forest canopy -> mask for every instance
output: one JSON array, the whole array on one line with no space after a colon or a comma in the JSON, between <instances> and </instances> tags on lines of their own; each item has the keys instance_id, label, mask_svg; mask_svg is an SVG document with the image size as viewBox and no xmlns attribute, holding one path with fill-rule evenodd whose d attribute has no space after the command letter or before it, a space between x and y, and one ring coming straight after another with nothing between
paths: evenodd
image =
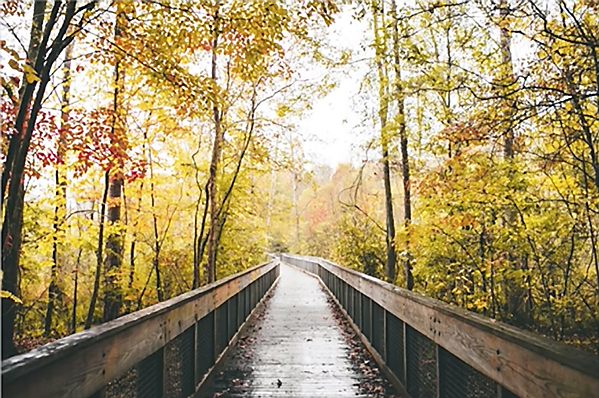
<instances>
[{"instance_id":1,"label":"forest canopy","mask_svg":"<svg viewBox=\"0 0 599 398\"><path fill-rule=\"evenodd\" d=\"M5 357L168 299L266 261L268 253L286 252L322 257L395 284L555 339L596 351L599 345L599 4L593 0L518 0L226 1L5 1L0 4L0 45L2 201L2 350ZM305 120L326 113L344 120L335 131L307 131ZM346 162L331 162L313 154L319 144L328 152L352 151ZM326 102L348 91L343 115L333 114ZM334 136L353 143L352 147L326 144Z\"/></svg>"}]
</instances>

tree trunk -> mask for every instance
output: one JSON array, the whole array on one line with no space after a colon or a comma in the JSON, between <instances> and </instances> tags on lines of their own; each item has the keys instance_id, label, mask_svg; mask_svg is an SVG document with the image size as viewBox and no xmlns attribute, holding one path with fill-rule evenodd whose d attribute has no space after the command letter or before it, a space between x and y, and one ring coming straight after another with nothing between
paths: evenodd
<instances>
[{"instance_id":1,"label":"tree trunk","mask_svg":"<svg viewBox=\"0 0 599 398\"><path fill-rule=\"evenodd\" d=\"M196 202L195 210L194 215L194 224L193 249L193 259L192 282L192 290L198 288L200 281L200 260L198 255L199 253L199 247L197 243L200 238L198 236L198 226L199 210L202 197L200 189L200 196ZM196 171L197 174L197 168Z\"/></svg>"},{"instance_id":2,"label":"tree trunk","mask_svg":"<svg viewBox=\"0 0 599 398\"><path fill-rule=\"evenodd\" d=\"M77 329L77 315L78 293L78 277L80 265L81 256L84 249L79 249L76 265L75 271L73 293L73 307L72 312L71 329L71 333L76 333Z\"/></svg>"},{"instance_id":3,"label":"tree trunk","mask_svg":"<svg viewBox=\"0 0 599 398\"><path fill-rule=\"evenodd\" d=\"M294 218L295 240L295 245L297 253L301 253L300 231L299 224L299 211L297 194L298 188L298 179L299 179L298 175L299 173L294 170L292 173L292 197L294 212Z\"/></svg>"},{"instance_id":4,"label":"tree trunk","mask_svg":"<svg viewBox=\"0 0 599 398\"><path fill-rule=\"evenodd\" d=\"M118 274L121 263L122 249L120 232L113 232L107 237L106 245L105 293L104 300L103 322L109 321L118 317L122 304L122 296ZM112 225L117 224L120 220L122 186L123 182L120 172L116 176L112 176L109 180L109 196L107 216L108 222Z\"/></svg>"},{"instance_id":5,"label":"tree trunk","mask_svg":"<svg viewBox=\"0 0 599 398\"><path fill-rule=\"evenodd\" d=\"M499 6L501 22L500 31L500 51L502 64L500 71L500 84L504 97L502 98L501 129L503 136L503 144L504 158L512 166L514 161L514 135L512 126L513 108L512 101L507 97L507 93L514 82L513 67L511 53L511 33L508 28L507 24L504 20L509 16L509 7L508 0L501 0ZM508 278L506 281L506 302L507 304L506 313L513 315L518 324L525 322L528 317L522 307L526 293L524 289L515 281ZM519 257L517 254L510 252L508 256L510 262L515 269L522 269L526 267L526 258ZM516 213L513 209L508 208L505 213L507 228L514 228L517 223ZM509 171L511 179L512 171Z\"/></svg>"},{"instance_id":6,"label":"tree trunk","mask_svg":"<svg viewBox=\"0 0 599 398\"><path fill-rule=\"evenodd\" d=\"M504 88L504 92L508 92L508 88L514 81L513 68L511 52L511 34L504 21L500 28L500 48L502 64L501 77L501 83ZM514 156L513 143L514 145L514 137L511 118L513 113L511 101L506 98L504 100L503 124L504 126L503 132L504 136L504 155L506 159L512 159ZM500 16L502 20L508 17L509 7L508 0L501 0L499 5L500 9Z\"/></svg>"},{"instance_id":7,"label":"tree trunk","mask_svg":"<svg viewBox=\"0 0 599 398\"><path fill-rule=\"evenodd\" d=\"M27 57L31 65L38 65L37 58L41 44L45 12L47 1L41 0L34 2L34 7L30 32L30 40ZM12 165L22 137L16 134L11 137L2 175L2 208L4 205L4 197L11 170ZM36 83L30 85L26 84L27 80L23 77L23 85L20 90L19 95L20 104L27 103L31 100ZM15 130L20 131L23 126L25 114L23 116L19 123L15 123Z\"/></svg>"},{"instance_id":8,"label":"tree trunk","mask_svg":"<svg viewBox=\"0 0 599 398\"><path fill-rule=\"evenodd\" d=\"M215 99L213 106L213 112L215 132L211 162L209 171L208 190L208 200L210 207L210 221L208 233L207 270L207 281L210 283L215 281L218 222L218 210L216 202L216 190L217 192L216 182L218 166L220 159L222 142L224 138L221 123L221 114L217 103ZM212 51L211 78L216 85L217 75L217 54L216 49L218 44L219 30L219 15L218 7L214 17L214 35Z\"/></svg>"},{"instance_id":9,"label":"tree trunk","mask_svg":"<svg viewBox=\"0 0 599 398\"><path fill-rule=\"evenodd\" d=\"M158 302L162 302L163 298L159 262L161 247L158 230L158 226L155 205L155 199L153 166L151 150L148 140L147 132L144 137L148 146L148 159L150 170L150 195L152 211L154 238L154 254L153 265L156 276L156 290Z\"/></svg>"},{"instance_id":10,"label":"tree trunk","mask_svg":"<svg viewBox=\"0 0 599 398\"><path fill-rule=\"evenodd\" d=\"M395 222L394 223L393 200L390 176L389 147L389 143L390 139L387 127L388 107L388 80L386 71L385 52L385 42L379 31L379 17L381 20L381 28L385 28L383 4L374 3L373 12L375 45L377 64L379 79L379 118L381 126L381 139L382 161L384 176L386 221L387 270L386 271L388 281L392 283L395 281L396 273Z\"/></svg>"},{"instance_id":11,"label":"tree trunk","mask_svg":"<svg viewBox=\"0 0 599 398\"><path fill-rule=\"evenodd\" d=\"M106 213L107 200L110 182L109 171L105 172L105 187L100 208L99 221L98 243L97 252L96 250L97 261L95 273L94 284L87 317L85 325L85 329L89 329L92 323L97 299L99 292L99 287L102 269L103 257L104 237L105 211Z\"/></svg>"},{"instance_id":12,"label":"tree trunk","mask_svg":"<svg viewBox=\"0 0 599 398\"><path fill-rule=\"evenodd\" d=\"M128 286L129 295L131 296L131 293L133 289L133 284L135 273L135 263L136 249L137 233L137 229L139 222L139 217L141 213L142 202L143 186L143 180L140 185L140 189L138 205L137 210L137 217L133 226L133 234L130 246L130 264ZM133 306L134 300L130 299L126 301L126 312L129 313L133 311Z\"/></svg>"},{"instance_id":13,"label":"tree trunk","mask_svg":"<svg viewBox=\"0 0 599 398\"><path fill-rule=\"evenodd\" d=\"M397 99L397 105L398 109L397 122L399 129L400 139L403 187L404 193L404 226L406 230L406 240L405 244L406 250L404 268L405 268L406 288L411 291L413 287L413 280L411 263L409 237L410 238L409 230L412 218L411 213L411 205L410 174L408 148L408 138L406 128L404 101L405 95L403 91L403 86L401 74L401 69L399 47L399 38L397 21L396 2L392 0L391 3L392 8L391 13L393 21L393 47L395 75L395 88Z\"/></svg>"},{"instance_id":14,"label":"tree trunk","mask_svg":"<svg viewBox=\"0 0 599 398\"><path fill-rule=\"evenodd\" d=\"M35 70L40 79L39 86L29 117L25 123L31 99L34 93L35 83L29 85L24 78L25 89L21 93L19 109L15 123L16 134L12 136L7 153L2 178L2 208L5 204L5 189L8 184L8 193L6 199L6 206L2 228L2 260L3 272L2 289L12 294L18 298L20 294L19 283L19 264L23 222L24 184L23 180L27 155L36 120L39 113L46 88L50 78L50 69L64 47L61 45L68 45L69 39L63 40L64 36L75 11L75 3L68 4L62 27L55 38L54 45L51 52L46 58L46 50L52 29L58 18L58 12L62 3L55 2L42 36L41 31L41 26L43 22L43 12L45 5L34 6L34 15L32 27L32 35L30 55L35 61ZM17 309L16 303L11 299L2 299L2 357L6 358L16 354L13 339L14 325Z\"/></svg>"},{"instance_id":15,"label":"tree trunk","mask_svg":"<svg viewBox=\"0 0 599 398\"><path fill-rule=\"evenodd\" d=\"M200 265L202 261L208 239L208 235L204 236L208 211L209 207L208 198L209 197L208 184L204 185L204 194L206 198L200 230L197 236L197 241L195 242L197 254L196 264L194 264L194 282L196 282L195 288L199 287L202 282L200 276Z\"/></svg>"},{"instance_id":16,"label":"tree trunk","mask_svg":"<svg viewBox=\"0 0 599 398\"><path fill-rule=\"evenodd\" d=\"M65 60L63 66L63 95L61 107L61 129L58 141L57 156L57 163L55 173L55 206L54 225L53 248L53 263L51 269L51 279L48 291L49 295L45 323L45 336L49 336L51 332L53 312L56 306L60 305L62 293L58 285L58 271L60 266L59 253L59 237L64 235L65 227L64 225L66 213L67 180L65 158L66 148L65 136L69 117L68 108L70 101L71 60L74 43L72 42L67 48L65 54Z\"/></svg>"},{"instance_id":17,"label":"tree trunk","mask_svg":"<svg viewBox=\"0 0 599 398\"><path fill-rule=\"evenodd\" d=\"M2 268L3 272L2 289L9 292L15 296L20 297L19 275L20 277L19 260L21 242L22 216L24 201L24 185L20 183L15 214L16 219L11 220L12 231L19 231L18 234L5 234L8 225L4 224L2 235ZM18 354L13 341L15 319L18 308L16 303L10 299L2 298L1 302L2 320L2 359ZM42 38L43 26L46 5L46 1L34 2L34 6L30 36L30 41L28 51L28 59L31 65L38 65L37 58ZM10 166L18 149L21 139L20 134L14 134L11 138L2 176L2 191L0 197L3 209L5 192L10 176ZM35 85L27 85L23 84L25 89L20 92L19 99L22 107L25 102L29 103ZM26 90L30 92L26 97ZM28 81L23 78L23 82ZM16 131L21 131L22 127Z\"/></svg>"},{"instance_id":18,"label":"tree trunk","mask_svg":"<svg viewBox=\"0 0 599 398\"><path fill-rule=\"evenodd\" d=\"M103 323L119 317L123 301L119 275L122 257L122 239L120 231L112 231L107 239L106 246L105 293L104 300ZM108 221L110 225L117 226L121 219L122 192L123 186L123 166L122 161L118 159L116 170L111 170L108 206ZM117 54L114 72L114 79L115 83L113 103L113 118L111 132L113 137L123 134L123 127L120 119L122 107L121 98L124 84L121 55ZM122 37L122 31L126 18L122 3L117 3L117 10L115 26L115 42L119 42Z\"/></svg>"},{"instance_id":19,"label":"tree trunk","mask_svg":"<svg viewBox=\"0 0 599 398\"><path fill-rule=\"evenodd\" d=\"M224 226L226 222L227 216L228 213L226 212L222 215L222 219L218 224L218 229L216 241L217 246L219 244L222 233L223 229L224 231ZM215 260L216 262L216 257L218 253L217 251L215 254Z\"/></svg>"},{"instance_id":20,"label":"tree trunk","mask_svg":"<svg viewBox=\"0 0 599 398\"><path fill-rule=\"evenodd\" d=\"M20 295L20 289L19 282L20 278L19 259L21 243L21 233L17 233L13 235L11 234L3 241L2 260L3 271L2 280L2 290L9 292L18 298ZM17 354L13 339L14 331L14 325L18 307L16 302L7 298L2 298L1 302L2 312L2 359L7 358ZM22 227L22 216L24 201L24 186L22 182L18 186L18 196L16 199L15 212L15 217L9 220L5 217L5 225L3 229L7 228L7 220L15 231L21 232Z\"/></svg>"},{"instance_id":21,"label":"tree trunk","mask_svg":"<svg viewBox=\"0 0 599 398\"><path fill-rule=\"evenodd\" d=\"M275 190L276 175L275 168L275 164L274 162L271 163L270 184L267 205L266 233L267 243L271 243L267 240L270 236L271 219L272 215L273 205ZM273 159L276 159L277 155L278 136L276 136L275 139L274 149L275 151Z\"/></svg>"}]
</instances>

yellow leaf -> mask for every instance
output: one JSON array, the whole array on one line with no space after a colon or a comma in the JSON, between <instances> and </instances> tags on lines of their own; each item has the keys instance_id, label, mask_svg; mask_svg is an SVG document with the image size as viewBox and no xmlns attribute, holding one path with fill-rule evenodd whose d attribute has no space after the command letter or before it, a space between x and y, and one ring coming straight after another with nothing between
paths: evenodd
<instances>
[{"instance_id":1,"label":"yellow leaf","mask_svg":"<svg viewBox=\"0 0 599 398\"><path fill-rule=\"evenodd\" d=\"M31 66L25 64L24 67L25 73L25 77L28 83L31 84L40 80L35 71Z\"/></svg>"},{"instance_id":2,"label":"yellow leaf","mask_svg":"<svg viewBox=\"0 0 599 398\"><path fill-rule=\"evenodd\" d=\"M0 298L5 298L10 299L16 303L20 304L24 304L23 303L18 297L11 293L7 291L1 290L0 293Z\"/></svg>"}]
</instances>

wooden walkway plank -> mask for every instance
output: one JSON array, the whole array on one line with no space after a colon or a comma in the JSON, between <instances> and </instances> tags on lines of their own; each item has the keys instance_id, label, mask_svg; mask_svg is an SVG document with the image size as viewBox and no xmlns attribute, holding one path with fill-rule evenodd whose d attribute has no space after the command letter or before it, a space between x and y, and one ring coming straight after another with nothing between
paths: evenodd
<instances>
[{"instance_id":1,"label":"wooden walkway plank","mask_svg":"<svg viewBox=\"0 0 599 398\"><path fill-rule=\"evenodd\" d=\"M351 397L384 396L384 392L375 396L362 387L370 382L369 377L359 370L361 365L349 360L351 348L344 333L335 319L338 315L327 301L327 296L316 279L288 266L282 265L281 278L263 309L248 327L210 389L209 397Z\"/></svg>"}]
</instances>

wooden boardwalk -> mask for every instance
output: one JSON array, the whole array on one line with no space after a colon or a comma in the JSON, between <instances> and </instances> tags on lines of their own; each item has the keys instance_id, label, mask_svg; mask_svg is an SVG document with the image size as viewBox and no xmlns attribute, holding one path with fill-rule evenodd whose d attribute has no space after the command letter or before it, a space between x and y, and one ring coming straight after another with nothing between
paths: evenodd
<instances>
[{"instance_id":1,"label":"wooden boardwalk","mask_svg":"<svg viewBox=\"0 0 599 398\"><path fill-rule=\"evenodd\" d=\"M288 266L282 266L280 280L265 305L243 334L211 388L208 397L350 397L383 396L382 394L368 395L363 387L369 378L360 369L355 358L349 359L352 348L335 318L339 317L327 301L327 296L316 279Z\"/></svg>"}]
</instances>

